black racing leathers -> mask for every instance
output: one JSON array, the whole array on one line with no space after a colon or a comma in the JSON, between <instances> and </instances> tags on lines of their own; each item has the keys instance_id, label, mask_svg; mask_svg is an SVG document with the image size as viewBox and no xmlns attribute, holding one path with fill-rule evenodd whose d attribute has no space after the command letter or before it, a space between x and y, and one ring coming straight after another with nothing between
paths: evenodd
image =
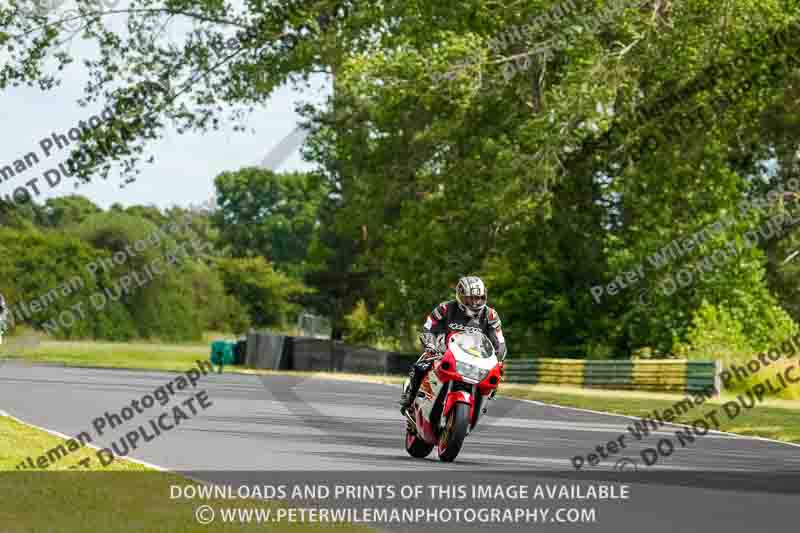
<instances>
[{"instance_id":1,"label":"black racing leathers","mask_svg":"<svg viewBox=\"0 0 800 533\"><path fill-rule=\"evenodd\" d=\"M453 331L463 330L468 327L478 328L488 337L493 344L498 355L498 359L502 361L506 355L506 346L501 327L501 320L496 310L487 305L476 318L470 317L462 310L457 302L453 300L439 304L428 316L423 328L424 348L428 352L431 343L435 342L434 339L440 335L445 335Z\"/></svg>"},{"instance_id":2,"label":"black racing leathers","mask_svg":"<svg viewBox=\"0 0 800 533\"><path fill-rule=\"evenodd\" d=\"M409 375L409 384L407 389L401 397L401 412L405 414L406 409L410 406L419 389L422 379L431 366L430 362L425 360L437 352L443 351L444 344L443 339L449 332L463 330L467 328L477 328L487 335L494 346L499 360L503 362L507 351L501 328L501 322L496 310L487 306L475 317L470 317L460 307L457 301L448 301L440 304L433 310L427 318L420 337L425 351L419 361L412 366Z\"/></svg>"}]
</instances>

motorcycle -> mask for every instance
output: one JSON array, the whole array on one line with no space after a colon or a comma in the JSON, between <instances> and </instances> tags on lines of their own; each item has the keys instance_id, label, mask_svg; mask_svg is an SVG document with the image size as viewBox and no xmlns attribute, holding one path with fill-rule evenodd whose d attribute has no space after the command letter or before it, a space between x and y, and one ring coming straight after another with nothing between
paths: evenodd
<instances>
[{"instance_id":1,"label":"motorcycle","mask_svg":"<svg viewBox=\"0 0 800 533\"><path fill-rule=\"evenodd\" d=\"M465 438L476 426L482 414L486 414L488 401L493 398L501 378L503 363L497 359L493 344L480 330L469 328L468 330L452 332L446 337L444 353L427 360L432 365L422 380L417 396L407 411L406 450L413 458L426 458L436 446L439 459L444 462L452 462L461 450ZM406 380L403 390L408 390L410 380Z\"/></svg>"}]
</instances>

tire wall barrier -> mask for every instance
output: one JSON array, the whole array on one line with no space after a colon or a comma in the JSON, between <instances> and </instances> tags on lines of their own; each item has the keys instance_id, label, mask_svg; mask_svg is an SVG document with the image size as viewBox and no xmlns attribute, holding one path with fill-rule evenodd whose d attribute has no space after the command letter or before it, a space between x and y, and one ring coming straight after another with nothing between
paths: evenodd
<instances>
[{"instance_id":1,"label":"tire wall barrier","mask_svg":"<svg viewBox=\"0 0 800 533\"><path fill-rule=\"evenodd\" d=\"M719 370L717 362L712 361L664 360L585 360L563 359L508 359L506 363L504 379L510 383L571 385L593 388L677 392L695 392L711 388L718 393L719 389L717 381Z\"/></svg>"},{"instance_id":2,"label":"tire wall barrier","mask_svg":"<svg viewBox=\"0 0 800 533\"><path fill-rule=\"evenodd\" d=\"M245 364L248 368L282 370L350 372L372 374L408 374L411 365L418 359L419 354L412 354L382 351L367 347L348 345L340 341L334 341L309 337L296 337L280 336L264 332L251 332L247 337Z\"/></svg>"},{"instance_id":3,"label":"tire wall barrier","mask_svg":"<svg viewBox=\"0 0 800 533\"><path fill-rule=\"evenodd\" d=\"M252 332L247 335L244 363L249 368L280 370L289 370L288 337L256 332Z\"/></svg>"}]
</instances>

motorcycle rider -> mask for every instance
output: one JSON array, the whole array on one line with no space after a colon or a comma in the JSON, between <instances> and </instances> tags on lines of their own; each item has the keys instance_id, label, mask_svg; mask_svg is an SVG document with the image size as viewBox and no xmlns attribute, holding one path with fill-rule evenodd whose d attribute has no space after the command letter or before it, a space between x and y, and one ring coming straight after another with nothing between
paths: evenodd
<instances>
[{"instance_id":1,"label":"motorcycle rider","mask_svg":"<svg viewBox=\"0 0 800 533\"><path fill-rule=\"evenodd\" d=\"M400 398L401 412L405 415L417 394L425 374L432 366L431 358L444 351L444 344L448 333L452 330L462 330L468 327L478 328L487 336L494 346L499 360L505 360L507 350L501 327L501 322L497 311L487 305L487 291L484 283L478 276L466 276L459 279L456 289L456 299L439 304L428 316L420 336L424 351L409 373L409 384Z\"/></svg>"}]
</instances>

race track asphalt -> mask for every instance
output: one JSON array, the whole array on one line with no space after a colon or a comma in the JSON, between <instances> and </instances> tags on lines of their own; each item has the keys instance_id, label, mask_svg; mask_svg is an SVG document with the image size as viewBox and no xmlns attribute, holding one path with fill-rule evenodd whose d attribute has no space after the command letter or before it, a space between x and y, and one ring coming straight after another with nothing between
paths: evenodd
<instances>
[{"instance_id":1,"label":"race track asphalt","mask_svg":"<svg viewBox=\"0 0 800 533\"><path fill-rule=\"evenodd\" d=\"M650 468L643 464L639 451L667 437L677 445L676 428L667 426L638 443L628 432L629 418L506 399L493 402L484 424L469 436L455 464L439 463L435 450L426 460L411 459L403 449L404 425L396 406L399 387L341 380L211 373L200 378L196 387L178 391L163 408L157 404L109 433L98 436L91 423L107 411L115 413L180 375L161 372L76 368L7 362L0 366L0 409L28 423L68 435L88 432L97 446L106 446L202 389L212 405L130 453L131 458L217 482L260 482L290 479L363 482L424 480L428 483L510 483L565 485L629 484L630 500L533 502L540 507L571 505L596 507L598 520L591 524L543 524L515 526L548 531L564 530L673 532L680 531L780 531L797 527L800 486L800 447L756 439L711 433L677 449ZM569 459L592 452L596 446L618 438L627 433L627 449L595 466L576 472ZM621 457L637 462L638 473L629 462L624 473L614 469ZM389 530L413 530L419 528L394 525ZM507 525L492 530L514 529Z\"/></svg>"}]
</instances>

